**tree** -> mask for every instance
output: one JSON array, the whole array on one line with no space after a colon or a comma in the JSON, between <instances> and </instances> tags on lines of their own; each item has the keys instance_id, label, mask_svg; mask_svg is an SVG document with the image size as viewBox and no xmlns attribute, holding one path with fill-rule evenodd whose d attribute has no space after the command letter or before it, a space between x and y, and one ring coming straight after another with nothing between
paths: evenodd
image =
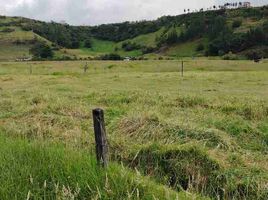
<instances>
[{"instance_id":1,"label":"tree","mask_svg":"<svg viewBox=\"0 0 268 200\"><path fill-rule=\"evenodd\" d=\"M209 26L208 35L211 40L216 38L219 34L220 33L223 31L227 30L228 28L226 26L226 19L222 16L217 16Z\"/></svg>"},{"instance_id":2,"label":"tree","mask_svg":"<svg viewBox=\"0 0 268 200\"><path fill-rule=\"evenodd\" d=\"M122 60L122 58L119 54L113 53L109 53L111 54L107 54L100 56L101 61L102 60Z\"/></svg>"},{"instance_id":3,"label":"tree","mask_svg":"<svg viewBox=\"0 0 268 200\"><path fill-rule=\"evenodd\" d=\"M90 39L86 39L88 40L85 40L84 45L85 48L91 48L92 47L92 43Z\"/></svg>"},{"instance_id":4,"label":"tree","mask_svg":"<svg viewBox=\"0 0 268 200\"><path fill-rule=\"evenodd\" d=\"M186 40L187 39L197 38L199 37L204 33L206 26L205 21L203 17L197 17L199 18L194 18L191 20L189 25L186 31L184 36Z\"/></svg>"},{"instance_id":5,"label":"tree","mask_svg":"<svg viewBox=\"0 0 268 200\"><path fill-rule=\"evenodd\" d=\"M237 28L241 26L242 24L242 20L240 19L236 19L238 20L233 21L232 26L233 28Z\"/></svg>"},{"instance_id":6,"label":"tree","mask_svg":"<svg viewBox=\"0 0 268 200\"><path fill-rule=\"evenodd\" d=\"M30 51L30 52L34 57L35 58L52 58L53 56L53 52L50 46L45 43L46 42L39 42L41 41L38 42L31 47L29 51Z\"/></svg>"},{"instance_id":7,"label":"tree","mask_svg":"<svg viewBox=\"0 0 268 200\"><path fill-rule=\"evenodd\" d=\"M71 42L71 44L70 48L75 49L79 48L80 44L80 43L77 39L73 39Z\"/></svg>"},{"instance_id":8,"label":"tree","mask_svg":"<svg viewBox=\"0 0 268 200\"><path fill-rule=\"evenodd\" d=\"M175 28L173 28L169 33L168 31L166 42L168 44L173 44L177 42L178 40L178 36L177 32Z\"/></svg>"},{"instance_id":9,"label":"tree","mask_svg":"<svg viewBox=\"0 0 268 200\"><path fill-rule=\"evenodd\" d=\"M268 30L268 20L266 20L263 24L263 29L267 34Z\"/></svg>"},{"instance_id":10,"label":"tree","mask_svg":"<svg viewBox=\"0 0 268 200\"><path fill-rule=\"evenodd\" d=\"M247 34L247 42L249 46L252 46L258 44L265 44L265 42L266 38L265 33L262 27L256 27L258 28L253 28L248 31Z\"/></svg>"},{"instance_id":11,"label":"tree","mask_svg":"<svg viewBox=\"0 0 268 200\"><path fill-rule=\"evenodd\" d=\"M196 47L196 51L203 51L205 48L203 44L201 43L197 45L199 46Z\"/></svg>"}]
</instances>

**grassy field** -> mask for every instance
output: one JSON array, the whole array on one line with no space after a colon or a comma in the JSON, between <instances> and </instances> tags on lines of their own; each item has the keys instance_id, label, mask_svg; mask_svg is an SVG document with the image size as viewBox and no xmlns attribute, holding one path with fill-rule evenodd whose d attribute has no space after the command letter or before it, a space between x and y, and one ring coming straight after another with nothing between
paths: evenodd
<instances>
[{"instance_id":1,"label":"grassy field","mask_svg":"<svg viewBox=\"0 0 268 200\"><path fill-rule=\"evenodd\" d=\"M92 48L83 48L83 47L79 49L66 49L67 53L75 55L82 58L93 57L103 55L105 54L116 53L124 57L125 56L129 56L134 57L143 55L141 54L143 53L139 50L127 51L129 52L127 52L121 49L122 43L116 43L116 42L100 40L96 39L92 39ZM117 46L118 50L116 52L115 49Z\"/></svg>"},{"instance_id":2,"label":"grassy field","mask_svg":"<svg viewBox=\"0 0 268 200\"><path fill-rule=\"evenodd\" d=\"M59 183L60 192L69 187L75 192L77 182L81 191L80 200L87 194L91 197L102 195L104 199L110 194L101 180L106 174L97 175L94 158L94 142L91 111L94 107L104 108L110 148L110 158L113 162L106 175L109 180L114 180L111 184L111 192L114 199L126 198L128 193L136 194L129 199L138 199L137 191L132 188L138 188L140 199L152 199L155 195L160 199L174 199L176 195L182 195L186 198L196 198L192 196L186 197L184 192L203 195L213 199L267 199L268 191L268 60L257 63L249 61L229 61L200 59L192 60L188 59L185 64L185 74L182 78L179 71L180 67L179 61L161 61L107 62L95 61L89 62L89 69L87 73L83 73L84 62L40 62L22 63L0 62L0 131L2 135L0 139L1 199L9 199L19 190L18 198L29 193L41 198L46 191L50 196L55 194L54 182ZM37 179L38 185L29 183L31 175ZM125 169L129 175L121 177L119 171ZM46 179L50 185L45 191L43 186ZM89 180L89 176L95 176L95 182ZM31 64L34 73L29 74ZM89 191L85 188L85 184L89 184ZM125 187L116 185L123 182ZM173 197L166 196L165 190ZM44 155L39 162L39 154ZM136 173L141 174L139 180ZM47 171L50 166L52 172ZM10 164L16 160L15 165Z\"/></svg>"}]
</instances>

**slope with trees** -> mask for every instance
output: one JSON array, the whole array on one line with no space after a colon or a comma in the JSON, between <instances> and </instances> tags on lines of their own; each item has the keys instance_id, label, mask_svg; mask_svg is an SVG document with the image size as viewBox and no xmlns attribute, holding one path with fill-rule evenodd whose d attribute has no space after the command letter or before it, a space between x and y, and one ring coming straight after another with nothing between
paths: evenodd
<instances>
[{"instance_id":1,"label":"slope with trees","mask_svg":"<svg viewBox=\"0 0 268 200\"><path fill-rule=\"evenodd\" d=\"M13 35L16 39L17 44L26 43L30 46L34 44L32 39L24 39L15 35L18 33L26 35L34 35L40 39L48 41L49 46L56 52L55 55L63 55L67 54L73 57L88 57L103 54L116 53L122 56L143 56L148 53L163 56L171 56L169 53L171 49L177 49L177 53L172 53L172 56L178 57L183 49L178 48L195 42L189 54L185 54L185 56L223 56L226 54L235 54L239 57L246 57L252 59L258 59L262 57L268 57L267 43L268 33L267 29L268 19L268 7L226 9L231 5L223 7L214 7L210 10L201 9L197 12L192 13L189 12L182 15L174 16L163 16L156 20L152 21L128 22L112 24L106 24L92 27L88 26L74 26L52 22L48 23L30 19L17 17L12 18L0 16L0 41L7 36ZM111 44L108 51L102 50L103 46L97 46L103 43L107 43ZM239 7L239 3L237 6L232 6L232 8Z\"/></svg>"}]
</instances>

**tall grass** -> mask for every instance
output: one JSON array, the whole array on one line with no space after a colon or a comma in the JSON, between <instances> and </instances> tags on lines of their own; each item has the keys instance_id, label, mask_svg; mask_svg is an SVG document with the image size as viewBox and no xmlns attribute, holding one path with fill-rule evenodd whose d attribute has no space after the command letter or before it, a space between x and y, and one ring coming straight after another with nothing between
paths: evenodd
<instances>
[{"instance_id":1,"label":"tall grass","mask_svg":"<svg viewBox=\"0 0 268 200\"><path fill-rule=\"evenodd\" d=\"M119 163L123 163L133 170L137 169L144 175L148 175L154 178L156 185L167 185L177 190L186 189L191 192L198 192L208 195L213 198L230 199L267 199L268 167L268 161L267 152L268 148L267 137L268 124L267 61L258 64L248 61L188 60L185 65L185 76L181 78L179 72L179 63L175 61L108 62L89 62L89 69L87 73L83 73L84 62L32 62L33 74L29 76L29 66L25 63L0 63L0 130L9 135L22 137L31 140L37 140L45 142L57 142L73 148L94 153L94 142L91 113L91 108L100 107L105 108L105 116L110 144L110 153L113 160Z\"/></svg>"},{"instance_id":2,"label":"tall grass","mask_svg":"<svg viewBox=\"0 0 268 200\"><path fill-rule=\"evenodd\" d=\"M166 187L158 185L147 178L142 177L140 174L132 172L122 166L111 163L108 169L103 169L97 166L95 158L85 151L78 151L74 149L69 149L59 144L52 144L35 141L29 142L25 140L10 138L0 133L0 167L1 171L0 180L0 200L17 199L191 199L195 197L185 193L177 193Z\"/></svg>"}]
</instances>

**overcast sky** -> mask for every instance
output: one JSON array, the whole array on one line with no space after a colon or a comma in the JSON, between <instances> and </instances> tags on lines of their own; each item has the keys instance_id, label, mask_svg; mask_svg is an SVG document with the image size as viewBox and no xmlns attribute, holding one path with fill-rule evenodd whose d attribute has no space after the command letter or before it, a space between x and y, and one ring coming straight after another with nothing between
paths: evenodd
<instances>
[{"instance_id":1,"label":"overcast sky","mask_svg":"<svg viewBox=\"0 0 268 200\"><path fill-rule=\"evenodd\" d=\"M154 19L164 15L177 15L182 13L185 8L195 9L206 8L215 5L221 4L229 1L223 0L0 0L0 15L17 16L22 16L47 21L59 21L63 20L70 24L77 25L93 25L105 23L128 21L133 21L147 19L147 20ZM268 0L252 0L250 1L256 5L261 5L268 4Z\"/></svg>"}]
</instances>

